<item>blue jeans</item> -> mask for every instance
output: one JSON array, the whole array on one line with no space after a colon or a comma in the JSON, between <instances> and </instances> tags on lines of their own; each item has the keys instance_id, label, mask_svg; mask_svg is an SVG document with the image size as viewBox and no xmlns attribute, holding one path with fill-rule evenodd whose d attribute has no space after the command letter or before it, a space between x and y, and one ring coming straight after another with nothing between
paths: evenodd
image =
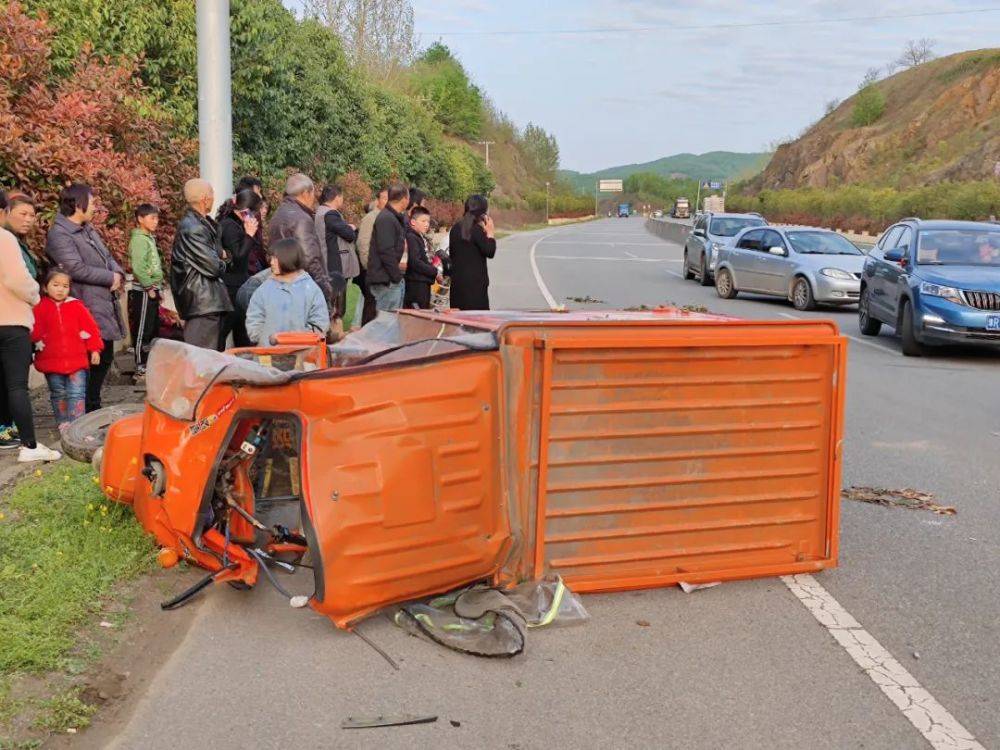
<instances>
[{"instance_id":1,"label":"blue jeans","mask_svg":"<svg viewBox=\"0 0 1000 750\"><path fill-rule=\"evenodd\" d=\"M54 416L59 425L68 424L85 413L88 374L88 370L84 369L67 375L57 374L46 374Z\"/></svg>"},{"instance_id":2,"label":"blue jeans","mask_svg":"<svg viewBox=\"0 0 1000 750\"><path fill-rule=\"evenodd\" d=\"M379 311L385 311L389 312L394 311L402 307L404 295L404 280L393 284L382 284L370 285L370 290L376 301L376 309Z\"/></svg>"}]
</instances>

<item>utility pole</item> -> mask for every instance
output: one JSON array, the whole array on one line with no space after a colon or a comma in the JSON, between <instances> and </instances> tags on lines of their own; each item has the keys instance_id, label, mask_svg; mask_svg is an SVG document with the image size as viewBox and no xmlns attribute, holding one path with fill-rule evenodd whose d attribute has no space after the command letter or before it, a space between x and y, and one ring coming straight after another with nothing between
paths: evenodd
<instances>
[{"instance_id":1,"label":"utility pole","mask_svg":"<svg viewBox=\"0 0 1000 750\"><path fill-rule=\"evenodd\" d=\"M200 175L213 186L216 207L231 196L233 168L232 153L232 100L230 42L230 0L197 0L196 11L198 71L198 103Z\"/></svg>"},{"instance_id":2,"label":"utility pole","mask_svg":"<svg viewBox=\"0 0 1000 750\"><path fill-rule=\"evenodd\" d=\"M488 168L490 163L489 152L489 147L495 143L494 141L479 141L478 144L485 146L485 163Z\"/></svg>"},{"instance_id":3,"label":"utility pole","mask_svg":"<svg viewBox=\"0 0 1000 750\"><path fill-rule=\"evenodd\" d=\"M546 219L546 224L550 223L550 206L549 202L550 186L550 182L546 181L545 185L546 189L546 211L545 215Z\"/></svg>"}]
</instances>

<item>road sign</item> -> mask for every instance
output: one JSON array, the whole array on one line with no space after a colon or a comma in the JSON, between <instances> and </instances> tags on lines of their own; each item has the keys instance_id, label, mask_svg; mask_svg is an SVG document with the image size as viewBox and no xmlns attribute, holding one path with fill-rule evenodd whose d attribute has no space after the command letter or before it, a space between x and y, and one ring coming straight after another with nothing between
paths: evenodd
<instances>
[{"instance_id":1,"label":"road sign","mask_svg":"<svg viewBox=\"0 0 1000 750\"><path fill-rule=\"evenodd\" d=\"M709 183L709 189L717 190L722 188L722 182L713 181Z\"/></svg>"},{"instance_id":2,"label":"road sign","mask_svg":"<svg viewBox=\"0 0 1000 750\"><path fill-rule=\"evenodd\" d=\"M623 181L620 179L603 179L598 181L598 188L599 192L623 192Z\"/></svg>"}]
</instances>

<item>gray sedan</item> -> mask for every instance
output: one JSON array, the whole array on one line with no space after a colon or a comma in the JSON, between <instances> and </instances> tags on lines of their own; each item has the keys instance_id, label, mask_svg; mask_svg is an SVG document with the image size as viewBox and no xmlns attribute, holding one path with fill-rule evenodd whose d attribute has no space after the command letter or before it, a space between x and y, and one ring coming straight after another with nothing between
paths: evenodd
<instances>
[{"instance_id":1,"label":"gray sedan","mask_svg":"<svg viewBox=\"0 0 1000 750\"><path fill-rule=\"evenodd\" d=\"M860 283L865 256L855 245L837 233L827 230L805 227L769 227L743 230L734 238L734 242L720 251L716 267L715 286L720 297L732 299L741 291L779 296L789 299L798 310L814 309L817 304L845 305L857 303L860 295Z\"/></svg>"}]
</instances>

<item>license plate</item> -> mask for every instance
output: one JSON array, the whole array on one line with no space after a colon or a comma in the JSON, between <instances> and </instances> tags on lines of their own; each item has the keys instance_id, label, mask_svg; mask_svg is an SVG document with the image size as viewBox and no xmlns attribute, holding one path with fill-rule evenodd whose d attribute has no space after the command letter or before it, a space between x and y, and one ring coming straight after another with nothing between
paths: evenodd
<instances>
[{"instance_id":1,"label":"license plate","mask_svg":"<svg viewBox=\"0 0 1000 750\"><path fill-rule=\"evenodd\" d=\"M1000 331L1000 315L992 314L987 316L986 330L991 331Z\"/></svg>"}]
</instances>

